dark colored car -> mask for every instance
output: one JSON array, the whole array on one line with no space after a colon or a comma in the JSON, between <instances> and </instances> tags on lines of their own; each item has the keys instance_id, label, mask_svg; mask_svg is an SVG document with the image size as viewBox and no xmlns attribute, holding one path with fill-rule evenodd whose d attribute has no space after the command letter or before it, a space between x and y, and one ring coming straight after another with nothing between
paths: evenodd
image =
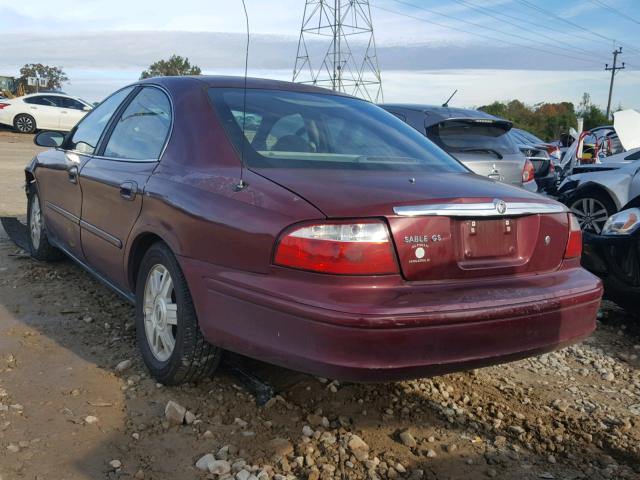
<instances>
[{"instance_id":1,"label":"dark colored car","mask_svg":"<svg viewBox=\"0 0 640 480\"><path fill-rule=\"evenodd\" d=\"M609 218L602 229L601 234L597 234L589 231L584 231L584 254L582 258L582 265L603 279L606 297L633 313L640 313L640 306L637 299L640 294L640 207L640 198Z\"/></svg>"},{"instance_id":2,"label":"dark colored car","mask_svg":"<svg viewBox=\"0 0 640 480\"><path fill-rule=\"evenodd\" d=\"M592 333L602 291L599 279L580 267L581 235L573 218L560 203L476 175L397 118L369 102L309 86L250 78L245 91L243 77L167 77L146 80L119 90L90 112L68 135L45 131L36 137L37 144L57 147L39 154L26 169L31 254L38 259L55 258L61 250L136 305L137 340L146 365L160 382L172 383L195 380L213 372L224 349L328 378L382 381L431 375L516 359L552 350L577 341Z\"/></svg>"},{"instance_id":3,"label":"dark colored car","mask_svg":"<svg viewBox=\"0 0 640 480\"><path fill-rule=\"evenodd\" d=\"M384 104L380 106L404 121L464 164L475 173L535 192L538 188L534 178L534 168L517 147L509 133L513 123L481 111L449 107L403 104Z\"/></svg>"},{"instance_id":4,"label":"dark colored car","mask_svg":"<svg viewBox=\"0 0 640 480\"><path fill-rule=\"evenodd\" d=\"M512 128L510 132L515 142L520 150L531 163L534 168L534 177L538 187L538 191L554 195L557 190L558 177L555 168L554 162L560 161L559 150L557 150L558 156L552 159L548 151L549 147L545 144L535 143L539 139L528 132L517 128Z\"/></svg>"}]
</instances>

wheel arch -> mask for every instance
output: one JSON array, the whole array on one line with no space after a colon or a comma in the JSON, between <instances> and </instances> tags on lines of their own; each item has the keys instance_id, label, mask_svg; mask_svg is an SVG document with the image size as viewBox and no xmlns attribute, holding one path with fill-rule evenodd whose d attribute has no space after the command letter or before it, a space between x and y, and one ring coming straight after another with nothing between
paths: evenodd
<instances>
[{"instance_id":1,"label":"wheel arch","mask_svg":"<svg viewBox=\"0 0 640 480\"><path fill-rule=\"evenodd\" d=\"M619 211L621 206L618 198L607 188L603 185L593 182L588 182L579 186L569 197L567 203L568 204L573 201L576 197L580 197L590 193L600 193L606 195L611 201L616 208L617 211Z\"/></svg>"},{"instance_id":2,"label":"wheel arch","mask_svg":"<svg viewBox=\"0 0 640 480\"><path fill-rule=\"evenodd\" d=\"M157 233L149 231L144 231L137 234L135 238L132 241L129 248L126 262L126 280L131 291L135 293L136 287L136 282L140 266L145 254L151 246L156 243L161 242L171 248L170 244Z\"/></svg>"}]
</instances>

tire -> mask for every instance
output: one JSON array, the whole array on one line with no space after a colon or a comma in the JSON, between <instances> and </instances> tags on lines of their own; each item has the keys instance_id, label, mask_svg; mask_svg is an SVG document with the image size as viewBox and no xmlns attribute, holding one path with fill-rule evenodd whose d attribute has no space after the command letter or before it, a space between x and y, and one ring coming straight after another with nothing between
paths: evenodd
<instances>
[{"instance_id":1,"label":"tire","mask_svg":"<svg viewBox=\"0 0 640 480\"><path fill-rule=\"evenodd\" d=\"M179 264L170 249L161 241L151 246L142 259L136 283L136 339L145 364L155 379L162 384L175 385L187 382L195 382L211 376L221 362L222 350L207 343L200 330L191 295Z\"/></svg>"},{"instance_id":2,"label":"tire","mask_svg":"<svg viewBox=\"0 0 640 480\"><path fill-rule=\"evenodd\" d=\"M602 192L596 191L581 192L570 198L567 204L570 209L576 216L582 230L600 234L605 222L609 217L618 211L614 203L608 195Z\"/></svg>"},{"instance_id":3,"label":"tire","mask_svg":"<svg viewBox=\"0 0 640 480\"><path fill-rule=\"evenodd\" d=\"M13 123L15 130L20 133L29 134L36 132L36 122L34 118L30 115L26 114L18 114L14 119Z\"/></svg>"},{"instance_id":4,"label":"tire","mask_svg":"<svg viewBox=\"0 0 640 480\"><path fill-rule=\"evenodd\" d=\"M42 261L53 261L60 260L63 256L62 252L53 246L50 242L48 237L40 200L37 187L33 184L29 188L28 198L27 218L28 242L30 254L33 258Z\"/></svg>"}]
</instances>

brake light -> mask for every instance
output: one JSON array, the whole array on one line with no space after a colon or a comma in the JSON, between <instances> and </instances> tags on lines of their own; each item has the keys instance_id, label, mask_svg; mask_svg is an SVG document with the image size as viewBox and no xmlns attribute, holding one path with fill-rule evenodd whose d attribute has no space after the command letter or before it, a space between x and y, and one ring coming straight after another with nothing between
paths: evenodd
<instances>
[{"instance_id":1,"label":"brake light","mask_svg":"<svg viewBox=\"0 0 640 480\"><path fill-rule=\"evenodd\" d=\"M535 170L533 165L531 161L527 159L524 166L522 174L522 183L526 183L534 179L535 174Z\"/></svg>"},{"instance_id":2,"label":"brake light","mask_svg":"<svg viewBox=\"0 0 640 480\"><path fill-rule=\"evenodd\" d=\"M11 105L7 103L1 103L0 101L0 110L5 108L9 106Z\"/></svg>"},{"instance_id":3,"label":"brake light","mask_svg":"<svg viewBox=\"0 0 640 480\"><path fill-rule=\"evenodd\" d=\"M582 253L582 233L577 219L573 214L569 214L569 221L570 229L564 257L566 259L580 257Z\"/></svg>"},{"instance_id":4,"label":"brake light","mask_svg":"<svg viewBox=\"0 0 640 480\"><path fill-rule=\"evenodd\" d=\"M365 221L354 223L321 223L301 226L287 232L279 241L274 260L274 264L297 269L336 274L357 275L376 275L398 273L398 268L387 226L381 221Z\"/></svg>"}]
</instances>

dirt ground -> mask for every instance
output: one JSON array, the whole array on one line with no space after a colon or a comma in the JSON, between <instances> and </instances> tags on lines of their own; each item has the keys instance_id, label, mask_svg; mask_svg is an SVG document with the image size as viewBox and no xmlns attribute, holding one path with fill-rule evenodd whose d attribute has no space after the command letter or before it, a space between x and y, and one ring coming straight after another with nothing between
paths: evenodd
<instances>
[{"instance_id":1,"label":"dirt ground","mask_svg":"<svg viewBox=\"0 0 640 480\"><path fill-rule=\"evenodd\" d=\"M148 375L134 346L133 309L69 261L47 264L35 262L13 244L0 229L0 479L216 479L234 476L237 480L379 478L442 479L633 479L640 476L640 321L609 303L604 304L596 333L582 344L551 354L506 365L424 380L376 385L342 384L257 363L256 370L278 388L279 397L261 408L226 368L208 382L174 388L157 385ZM0 131L0 213L18 215L25 212L22 169L36 151L29 137ZM187 424L173 426L164 415L168 400L187 408ZM200 471L195 463L207 453L213 454L213 473Z\"/></svg>"}]
</instances>

